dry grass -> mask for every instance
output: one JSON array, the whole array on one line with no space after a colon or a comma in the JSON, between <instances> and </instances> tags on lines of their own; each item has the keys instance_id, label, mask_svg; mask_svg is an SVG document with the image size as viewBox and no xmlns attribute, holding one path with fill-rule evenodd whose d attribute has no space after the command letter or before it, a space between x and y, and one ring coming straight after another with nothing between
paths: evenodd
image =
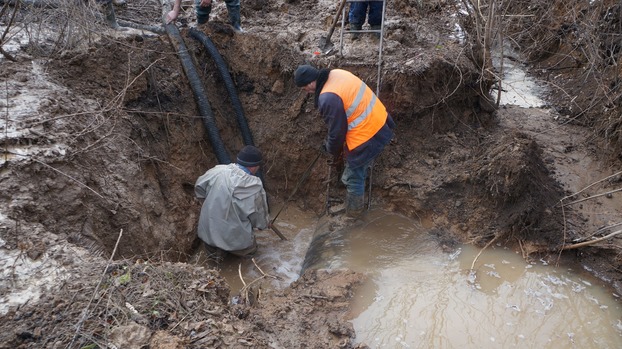
<instances>
[{"instance_id":1,"label":"dry grass","mask_svg":"<svg viewBox=\"0 0 622 349\"><path fill-rule=\"evenodd\" d=\"M553 95L565 101L566 112L572 122L576 122L592 127L595 133L609 145L615 156L622 158L622 107L620 102L622 95L622 67L620 63L622 48L622 4L618 1L608 0L590 3L576 0L559 0L551 3L533 0L511 1L508 11L512 16L508 18L508 28L507 35L512 44L531 66L538 66L548 81Z\"/></svg>"}]
</instances>

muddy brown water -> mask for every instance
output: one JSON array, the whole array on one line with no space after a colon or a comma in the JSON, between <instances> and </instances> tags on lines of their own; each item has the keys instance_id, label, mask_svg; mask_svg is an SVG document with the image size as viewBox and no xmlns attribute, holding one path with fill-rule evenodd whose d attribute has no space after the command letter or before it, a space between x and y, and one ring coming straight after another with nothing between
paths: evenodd
<instances>
[{"instance_id":1,"label":"muddy brown water","mask_svg":"<svg viewBox=\"0 0 622 349\"><path fill-rule=\"evenodd\" d=\"M318 219L312 215L294 208L287 208L278 224L289 241L281 241L266 232L260 232L258 239L260 247L256 262L264 272L282 278L278 280L267 278L262 283L265 292L285 287L297 278L310 245L314 246L310 253L322 255L310 268L349 268L367 275L370 279L358 289L352 303L351 316L357 340L374 348L402 348L455 347L484 348L514 347L547 348L622 348L622 308L617 295L601 281L591 275L580 266L560 261L525 261L519 253L499 245L492 246L480 253L481 249L468 245L459 245L449 250L440 248L436 237L431 235L417 222L399 215L378 210L370 211L362 222L350 229L335 232L321 244L312 241ZM262 276L252 262L229 258L222 264L222 273L234 291L243 287L240 274L246 284Z\"/></svg>"}]
</instances>

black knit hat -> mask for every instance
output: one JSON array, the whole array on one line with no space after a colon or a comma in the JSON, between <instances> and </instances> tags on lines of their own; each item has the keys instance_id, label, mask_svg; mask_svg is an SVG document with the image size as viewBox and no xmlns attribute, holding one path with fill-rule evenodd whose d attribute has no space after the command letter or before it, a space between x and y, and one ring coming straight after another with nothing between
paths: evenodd
<instances>
[{"instance_id":1,"label":"black knit hat","mask_svg":"<svg viewBox=\"0 0 622 349\"><path fill-rule=\"evenodd\" d=\"M238 152L237 159L237 163L241 165L246 167L250 167L259 166L262 162L262 155L259 149L251 145L247 145Z\"/></svg>"},{"instance_id":2,"label":"black knit hat","mask_svg":"<svg viewBox=\"0 0 622 349\"><path fill-rule=\"evenodd\" d=\"M298 87L302 87L307 85L313 81L317 80L319 76L319 70L309 65L300 65L296 70L294 74L294 78L295 82Z\"/></svg>"}]
</instances>

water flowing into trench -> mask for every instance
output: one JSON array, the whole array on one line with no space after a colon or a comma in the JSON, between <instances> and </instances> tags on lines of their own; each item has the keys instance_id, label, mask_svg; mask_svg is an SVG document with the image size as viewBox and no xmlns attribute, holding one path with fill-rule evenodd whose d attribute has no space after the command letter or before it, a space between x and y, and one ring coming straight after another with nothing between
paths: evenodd
<instances>
[{"instance_id":1,"label":"water flowing into trench","mask_svg":"<svg viewBox=\"0 0 622 349\"><path fill-rule=\"evenodd\" d=\"M314 218L303 212L288 209L279 227L291 239L282 242L267 234L259 236L260 251L256 261L264 272L282 277L279 281L270 279L271 287L282 288L296 279L304 263L308 268L349 268L367 275L370 280L359 288L352 303L351 316L358 342L363 342L373 348L403 348L454 347L483 348L513 347L548 348L622 348L622 309L616 295L601 282L577 266L561 261L557 267L544 260L527 263L517 251L498 246L491 246L478 256L474 266L475 274L468 272L480 249L467 245L441 246L437 237L428 233L417 222L402 216L378 210L372 211L360 222L347 229L338 230L313 240ZM231 259L224 262L222 273L234 290L241 288L240 270L247 283L261 275L251 262L243 262L239 271L240 259Z\"/></svg>"}]
</instances>

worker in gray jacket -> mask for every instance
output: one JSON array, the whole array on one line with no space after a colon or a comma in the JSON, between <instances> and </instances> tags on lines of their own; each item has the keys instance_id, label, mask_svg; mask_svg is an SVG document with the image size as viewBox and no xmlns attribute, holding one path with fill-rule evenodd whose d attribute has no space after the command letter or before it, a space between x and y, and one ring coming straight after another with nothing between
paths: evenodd
<instances>
[{"instance_id":1,"label":"worker in gray jacket","mask_svg":"<svg viewBox=\"0 0 622 349\"><path fill-rule=\"evenodd\" d=\"M251 257L257 250L257 245L253 229L269 229L270 223L266 194L261 179L256 176L262 162L262 154L256 147L248 145L244 147L237 155L236 163L224 165L217 165L198 178L195 184L195 193L198 199L205 199L202 206L197 231L199 237L207 246L209 250L215 248L243 257Z\"/></svg>"}]
</instances>

